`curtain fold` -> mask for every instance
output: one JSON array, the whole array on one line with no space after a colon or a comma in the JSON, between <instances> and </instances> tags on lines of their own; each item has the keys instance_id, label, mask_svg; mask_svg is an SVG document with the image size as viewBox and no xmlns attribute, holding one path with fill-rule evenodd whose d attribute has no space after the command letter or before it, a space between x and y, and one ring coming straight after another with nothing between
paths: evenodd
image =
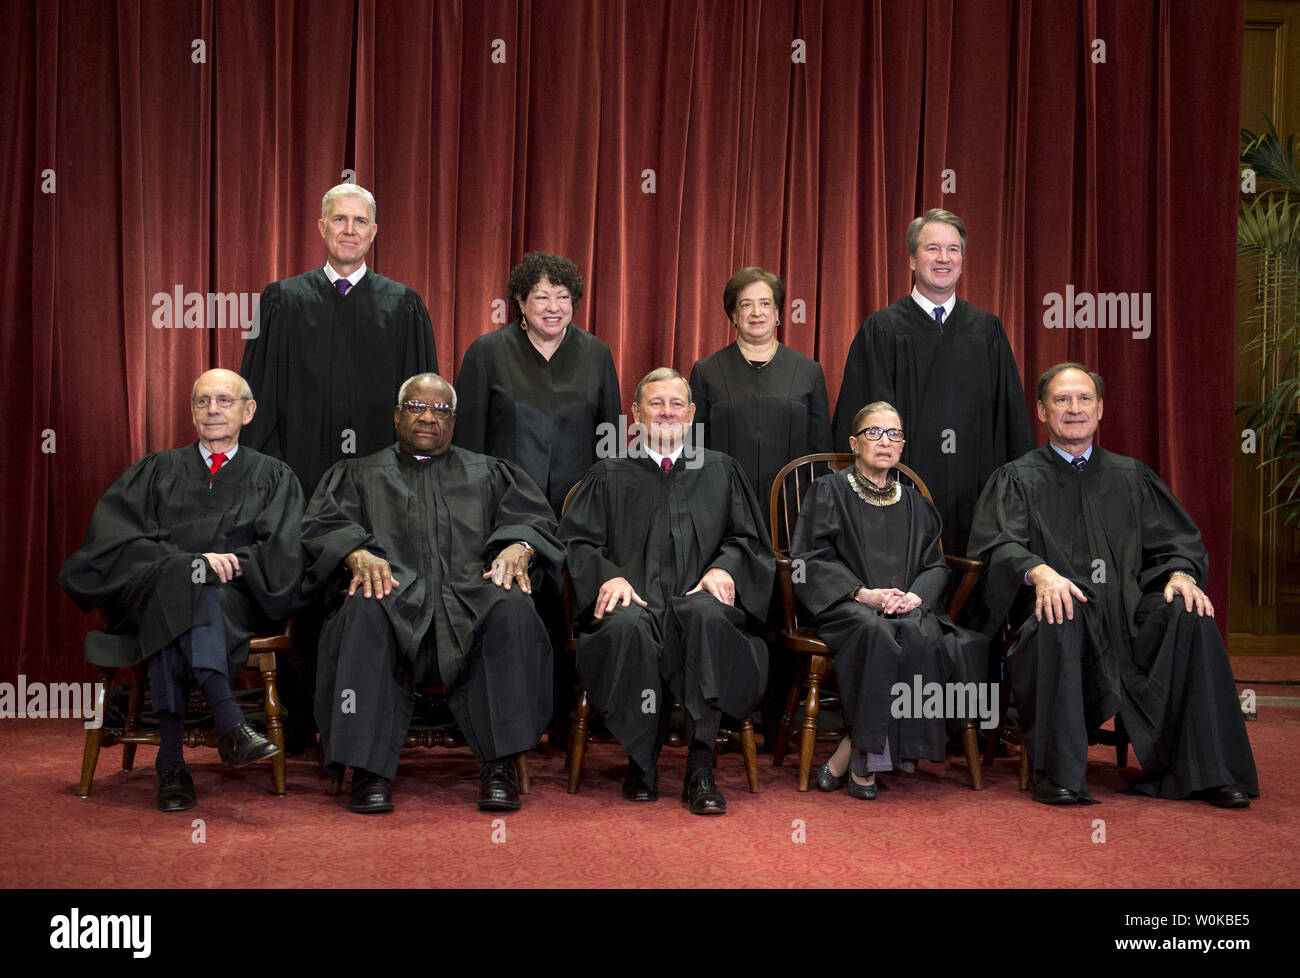
<instances>
[{"instance_id":1,"label":"curtain fold","mask_svg":"<svg viewBox=\"0 0 1300 978\"><path fill-rule=\"evenodd\" d=\"M419 290L432 314L442 368L451 378L471 341L516 315L505 294L505 275L526 249L551 249L575 260L588 286L575 320L611 345L627 403L642 374L664 363L683 371L731 340L720 291L737 267L762 264L787 280L782 341L821 362L834 400L850 344L864 317L910 290L904 228L924 208L946 206L967 220L971 241L958 295L1002 316L1030 396L1040 370L1067 357L1095 365L1109 382L1101 443L1154 465L1200 524L1213 560L1210 593L1226 621L1231 487L1212 485L1235 451L1232 398L1237 123L1242 21L1241 3L847 0L518 0L508 3L378 0L140 0L108 4L29 0L12 10L13 55L0 70L14 98L0 135L15 175L3 193L13 225L0 298L0 347L16 440L6 451L1 584L13 629L2 672L56 679L84 676L80 639L96 618L76 612L54 583L59 566L79 544L98 496L140 454L192 440L187 390L203 368L239 366L245 337L237 322L215 322L210 293L246 303L270 282L324 263L317 225L321 193L350 175L377 194L380 227L370 266ZM1046 329L1044 298L1066 292L1150 294L1151 329ZM189 294L203 297L197 322L185 325Z\"/></svg>"}]
</instances>

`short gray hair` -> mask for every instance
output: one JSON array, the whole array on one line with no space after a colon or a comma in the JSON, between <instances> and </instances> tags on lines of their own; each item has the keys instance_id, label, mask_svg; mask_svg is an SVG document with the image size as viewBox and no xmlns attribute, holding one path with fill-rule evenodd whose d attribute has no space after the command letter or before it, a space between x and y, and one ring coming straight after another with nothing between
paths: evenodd
<instances>
[{"instance_id":1,"label":"short gray hair","mask_svg":"<svg viewBox=\"0 0 1300 978\"><path fill-rule=\"evenodd\" d=\"M349 196L362 198L368 206L372 223L377 223L377 209L374 196L365 188L355 184L343 183L330 188L322 198L321 211L321 221L328 220L330 204L336 199Z\"/></svg>"},{"instance_id":2,"label":"short gray hair","mask_svg":"<svg viewBox=\"0 0 1300 978\"><path fill-rule=\"evenodd\" d=\"M451 392L451 407L454 414L457 406L458 398L455 389L451 383L436 373L422 373L408 378L399 388L396 405L400 407L405 403L410 387L417 383L426 383L439 382L445 385Z\"/></svg>"},{"instance_id":3,"label":"short gray hair","mask_svg":"<svg viewBox=\"0 0 1300 978\"><path fill-rule=\"evenodd\" d=\"M963 257L966 253L967 235L964 223L960 217L949 211L943 209L933 208L916 218L909 224L906 234L907 248L909 255L915 257L919 243L919 236L925 225L932 223L948 224L957 230L960 237Z\"/></svg>"},{"instance_id":4,"label":"short gray hair","mask_svg":"<svg viewBox=\"0 0 1300 978\"><path fill-rule=\"evenodd\" d=\"M636 387L634 397L634 403L640 405L643 391L646 385L667 380L676 379L682 381L687 390L689 403L694 403L689 383L683 375L671 367L661 367L653 370L643 377Z\"/></svg>"}]
</instances>

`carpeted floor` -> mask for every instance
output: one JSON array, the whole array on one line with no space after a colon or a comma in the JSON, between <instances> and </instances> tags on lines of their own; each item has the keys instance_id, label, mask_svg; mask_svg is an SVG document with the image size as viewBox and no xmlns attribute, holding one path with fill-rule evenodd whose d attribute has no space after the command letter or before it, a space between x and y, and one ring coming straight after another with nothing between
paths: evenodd
<instances>
[{"instance_id":1,"label":"carpeted floor","mask_svg":"<svg viewBox=\"0 0 1300 978\"><path fill-rule=\"evenodd\" d=\"M289 794L276 798L265 765L228 771L210 749L186 751L200 798L196 810L165 816L154 809L153 749L141 747L134 771L120 771L120 747L104 751L90 799L76 796L84 732L77 721L7 720L0 722L0 776L8 788L0 803L0 887L131 888L292 887L1048 887L1267 888L1300 886L1300 706L1270 706L1265 698L1258 721L1248 724L1263 794L1246 812L1221 811L1199 802L1156 801L1121 793L1138 769L1117 770L1113 748L1094 747L1088 772L1096 806L1053 808L1034 804L1016 788L1016 757L1001 759L986 774L984 792L971 791L964 761L922 765L917 774L882 777L886 789L874 803L794 789L795 759L778 769L760 757L761 793L748 794L738 753L719 758L719 780L731 811L723 818L692 817L677 800L685 754L668 750L662 768L663 799L652 805L631 805L618 796L626 758L614 745L591 745L581 793L566 795L562 753L545 746L530 754L533 788L521 812L500 818L476 811L477 768L466 751L408 751L402 758L392 816L360 817L346 811L346 797L329 798L312 753L289 761ZM1263 697L1294 697L1298 688L1258 683L1300 678L1300 658L1233 656L1234 671Z\"/></svg>"}]
</instances>

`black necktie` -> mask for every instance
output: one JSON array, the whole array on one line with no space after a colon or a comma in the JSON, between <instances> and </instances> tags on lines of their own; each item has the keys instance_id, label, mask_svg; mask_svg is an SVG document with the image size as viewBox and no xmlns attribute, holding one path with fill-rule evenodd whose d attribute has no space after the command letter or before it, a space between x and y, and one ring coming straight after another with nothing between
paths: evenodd
<instances>
[{"instance_id":1,"label":"black necktie","mask_svg":"<svg viewBox=\"0 0 1300 978\"><path fill-rule=\"evenodd\" d=\"M1082 456L1078 456L1071 459L1070 463L1077 474L1081 473L1087 463L1087 459Z\"/></svg>"}]
</instances>

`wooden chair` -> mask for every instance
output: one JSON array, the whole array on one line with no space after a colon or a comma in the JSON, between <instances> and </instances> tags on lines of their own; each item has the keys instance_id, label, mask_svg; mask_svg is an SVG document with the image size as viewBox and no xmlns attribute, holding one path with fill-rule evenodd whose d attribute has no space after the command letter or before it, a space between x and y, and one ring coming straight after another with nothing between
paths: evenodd
<instances>
[{"instance_id":1,"label":"wooden chair","mask_svg":"<svg viewBox=\"0 0 1300 978\"><path fill-rule=\"evenodd\" d=\"M127 714L121 728L102 727L87 730L78 795L89 797L101 748L122 744L122 770L132 770L137 745L160 746L159 730L142 730L140 725L143 689L147 681L147 668L143 663L131 666L98 665L99 683L96 694L96 714L104 719L108 692L119 678L126 680L130 687ZM281 635L253 638L249 644L249 655L245 668L259 672L263 685L263 705L267 720L266 737L282 749L270 761L273 793L280 796L286 795L286 777L283 728L278 690L276 685L277 669L276 653L293 649L291 621ZM185 729L183 744L187 747L218 747L219 735L215 730ZM191 698L201 701L201 694Z\"/></svg>"},{"instance_id":2,"label":"wooden chair","mask_svg":"<svg viewBox=\"0 0 1300 978\"><path fill-rule=\"evenodd\" d=\"M800 614L794 590L789 546L806 490L819 476L840 471L852 464L855 457L849 453L818 453L793 460L780 471L773 485L769 510L771 535L777 558L778 583L786 622L782 635L785 647L795 654L799 668L788 694L772 763L782 765L795 725L794 715L802 686L808 687L800 740L800 757L797 787L802 792L809 790L822 686L833 665L833 651L818 638L816 628L800 624ZM955 577L947 607L949 617L955 619L975 586L983 566L979 561L944 555ZM974 790L983 790L979 750L973 719L962 726L962 739ZM894 470L929 500L933 499L923 480L910 468L899 463Z\"/></svg>"},{"instance_id":3,"label":"wooden chair","mask_svg":"<svg viewBox=\"0 0 1300 978\"><path fill-rule=\"evenodd\" d=\"M577 693L577 704L570 728L566 764L568 775L567 794L576 794L579 788L586 746L591 733L589 726L591 707L585 687L579 686ZM720 729L717 738L719 750L739 744L744 761L750 793L759 793L756 742L752 722L747 716L742 722L739 730ZM571 655L577 656L578 640L573 626L572 585L566 565L563 571L563 589L562 598L566 632L565 650ZM667 746L680 747L689 746L677 731L672 731L666 742ZM573 486L566 495L561 512L562 516L578 487L579 483ZM680 704L673 702L673 710L681 710Z\"/></svg>"},{"instance_id":4,"label":"wooden chair","mask_svg":"<svg viewBox=\"0 0 1300 978\"><path fill-rule=\"evenodd\" d=\"M439 748L456 749L468 746L463 734L453 723L429 727L413 721L403 744L403 749L416 748ZM515 767L520 793L526 795L530 790L530 780L526 752L515 755ZM345 770L337 768L328 768L327 795L334 796L341 794ZM430 694L436 697L446 697L449 691L443 686L422 687L421 692Z\"/></svg>"}]
</instances>

